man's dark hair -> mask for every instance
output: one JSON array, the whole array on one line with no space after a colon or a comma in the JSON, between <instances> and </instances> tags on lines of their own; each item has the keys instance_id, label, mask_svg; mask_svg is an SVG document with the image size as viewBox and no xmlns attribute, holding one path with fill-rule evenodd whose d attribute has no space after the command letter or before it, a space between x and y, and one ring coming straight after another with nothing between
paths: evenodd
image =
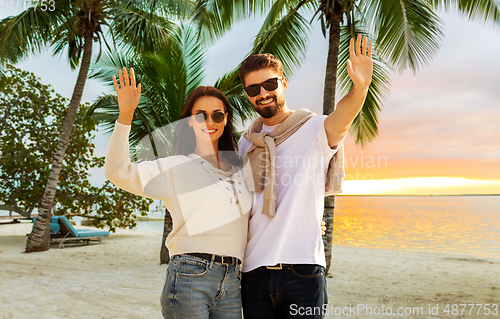
<instances>
[{"instance_id":1,"label":"man's dark hair","mask_svg":"<svg viewBox=\"0 0 500 319\"><path fill-rule=\"evenodd\" d=\"M241 82L245 87L245 76L249 73L263 69L270 68L274 70L279 76L283 76L283 66L280 60L273 55L269 53L264 53L262 54L254 54L247 57L243 62L239 69L238 74Z\"/></svg>"}]
</instances>

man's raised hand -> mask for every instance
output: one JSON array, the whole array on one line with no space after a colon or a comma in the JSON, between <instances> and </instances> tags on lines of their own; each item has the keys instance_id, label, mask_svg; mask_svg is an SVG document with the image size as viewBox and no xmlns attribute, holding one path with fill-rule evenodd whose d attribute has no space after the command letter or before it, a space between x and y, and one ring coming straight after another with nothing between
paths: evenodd
<instances>
[{"instance_id":1,"label":"man's raised hand","mask_svg":"<svg viewBox=\"0 0 500 319\"><path fill-rule=\"evenodd\" d=\"M134 71L131 67L130 72L130 79L126 68L123 66L123 72L119 69L120 88L113 74L113 82L117 93L118 101L120 112L120 116L118 120L123 124L130 124L134 112L138 105L140 97L141 91L141 84L139 83L136 88L136 83Z\"/></svg>"},{"instance_id":2,"label":"man's raised hand","mask_svg":"<svg viewBox=\"0 0 500 319\"><path fill-rule=\"evenodd\" d=\"M354 86L362 88L367 89L371 82L373 71L372 48L372 41L369 41L369 46L367 52L367 37L359 35L358 34L356 42L351 37L349 49L350 54L350 58L347 62L347 68L348 74L352 81Z\"/></svg>"}]
</instances>

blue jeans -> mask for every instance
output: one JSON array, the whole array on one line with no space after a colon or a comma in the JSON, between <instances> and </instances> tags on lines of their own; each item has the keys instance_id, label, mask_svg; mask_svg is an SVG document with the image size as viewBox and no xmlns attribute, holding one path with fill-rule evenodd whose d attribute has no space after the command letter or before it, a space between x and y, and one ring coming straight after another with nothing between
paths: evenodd
<instances>
[{"instance_id":1,"label":"blue jeans","mask_svg":"<svg viewBox=\"0 0 500 319\"><path fill-rule=\"evenodd\" d=\"M161 299L162 314L165 319L185 319L189 318L198 319L216 319L220 318L229 319L242 318L241 301L241 273L240 266L228 265L209 261L196 257L190 257L174 255L168 266L166 279Z\"/></svg>"},{"instance_id":2,"label":"blue jeans","mask_svg":"<svg viewBox=\"0 0 500 319\"><path fill-rule=\"evenodd\" d=\"M244 318L249 319L300 318L324 318L324 314L323 309L326 309L328 302L327 287L324 267L318 265L304 264L287 266L280 270L272 270L261 267L255 269L249 272L243 273L242 280L242 298Z\"/></svg>"}]
</instances>

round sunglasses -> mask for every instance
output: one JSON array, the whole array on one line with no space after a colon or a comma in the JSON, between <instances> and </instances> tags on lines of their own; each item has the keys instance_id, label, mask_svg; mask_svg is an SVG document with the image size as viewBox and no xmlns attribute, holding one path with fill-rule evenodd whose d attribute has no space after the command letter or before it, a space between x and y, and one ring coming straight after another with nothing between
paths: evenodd
<instances>
[{"instance_id":1,"label":"round sunglasses","mask_svg":"<svg viewBox=\"0 0 500 319\"><path fill-rule=\"evenodd\" d=\"M225 114L222 112L217 111L217 112L212 113L211 116L212 120L216 123L221 123L223 122L225 118ZM207 119L208 117L207 113L203 112L199 112L199 113L194 114L194 119L195 117L196 122L200 123L204 123Z\"/></svg>"},{"instance_id":2,"label":"round sunglasses","mask_svg":"<svg viewBox=\"0 0 500 319\"><path fill-rule=\"evenodd\" d=\"M253 84L246 87L244 89L248 96L253 97L257 96L260 93L261 89L261 85L265 90L269 91L273 91L277 89L278 85L278 80L280 80L284 77L280 76L278 77L272 78L258 84Z\"/></svg>"}]
</instances>

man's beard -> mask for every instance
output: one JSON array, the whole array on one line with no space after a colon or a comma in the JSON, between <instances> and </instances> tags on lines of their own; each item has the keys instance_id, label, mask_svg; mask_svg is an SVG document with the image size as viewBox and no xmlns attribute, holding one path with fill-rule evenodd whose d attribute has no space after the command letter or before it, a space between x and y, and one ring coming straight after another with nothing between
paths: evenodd
<instances>
[{"instance_id":1,"label":"man's beard","mask_svg":"<svg viewBox=\"0 0 500 319\"><path fill-rule=\"evenodd\" d=\"M254 107L254 108L258 114L259 113L262 117L266 119L271 118L278 114L283 108L285 104L285 100L284 99L278 100L279 99L275 96L268 96L268 97L261 99L257 101L256 102L257 107ZM270 97L274 100L275 104L271 101L270 106L265 106L263 107L259 104L260 102L270 98Z\"/></svg>"}]
</instances>

